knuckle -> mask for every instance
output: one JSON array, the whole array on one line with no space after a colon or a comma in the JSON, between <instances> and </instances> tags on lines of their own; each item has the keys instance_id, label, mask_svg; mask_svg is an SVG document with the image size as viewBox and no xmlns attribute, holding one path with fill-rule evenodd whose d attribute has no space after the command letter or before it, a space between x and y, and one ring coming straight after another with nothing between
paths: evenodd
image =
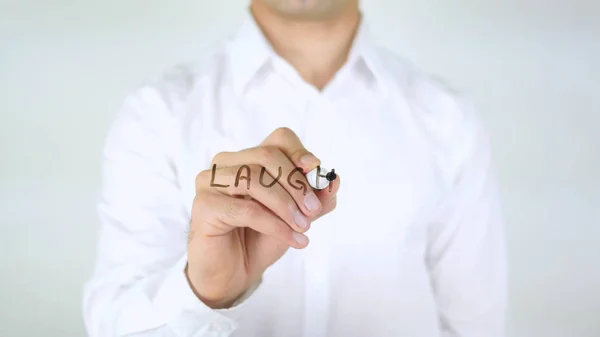
<instances>
[{"instance_id":1,"label":"knuckle","mask_svg":"<svg viewBox=\"0 0 600 337\"><path fill-rule=\"evenodd\" d=\"M290 137L294 137L295 133L288 127L279 127L272 134L274 139L279 142L286 139Z\"/></svg>"},{"instance_id":2,"label":"knuckle","mask_svg":"<svg viewBox=\"0 0 600 337\"><path fill-rule=\"evenodd\" d=\"M239 211L240 214L245 218L252 218L257 216L260 211L260 209L256 203L251 201L246 201L241 207Z\"/></svg>"},{"instance_id":3,"label":"knuckle","mask_svg":"<svg viewBox=\"0 0 600 337\"><path fill-rule=\"evenodd\" d=\"M225 221L230 220L236 220L240 219L244 220L250 219L257 216L260 211L260 209L256 203L252 201L239 200L239 202L232 201L226 202L223 209L223 213L220 215Z\"/></svg>"},{"instance_id":4,"label":"knuckle","mask_svg":"<svg viewBox=\"0 0 600 337\"><path fill-rule=\"evenodd\" d=\"M293 200L292 202L288 202L282 203L281 207L287 211L288 213L295 214L298 212L302 212L299 209L299 208L295 202Z\"/></svg>"},{"instance_id":5,"label":"knuckle","mask_svg":"<svg viewBox=\"0 0 600 337\"><path fill-rule=\"evenodd\" d=\"M209 170L203 170L196 175L195 180L195 186L197 190L201 188L205 183L210 176L211 175L211 171Z\"/></svg>"},{"instance_id":6,"label":"knuckle","mask_svg":"<svg viewBox=\"0 0 600 337\"><path fill-rule=\"evenodd\" d=\"M209 213L210 215L211 208L209 205L209 197L207 193L197 193L193 201L192 212L192 220L196 220L207 217ZM195 222L197 221L192 221Z\"/></svg>"},{"instance_id":7,"label":"knuckle","mask_svg":"<svg viewBox=\"0 0 600 337\"><path fill-rule=\"evenodd\" d=\"M226 202L228 203L225 203L223 214L226 219L234 219L238 218L241 214L241 212L239 208L235 203L231 202Z\"/></svg>"},{"instance_id":8,"label":"knuckle","mask_svg":"<svg viewBox=\"0 0 600 337\"><path fill-rule=\"evenodd\" d=\"M258 181L258 179L260 175L261 169L262 171L263 166L255 164L250 164L248 166L250 170L251 177L253 181Z\"/></svg>"},{"instance_id":9,"label":"knuckle","mask_svg":"<svg viewBox=\"0 0 600 337\"><path fill-rule=\"evenodd\" d=\"M284 135L293 134L293 131L288 127L278 127L274 132L274 134L280 135Z\"/></svg>"},{"instance_id":10,"label":"knuckle","mask_svg":"<svg viewBox=\"0 0 600 337\"><path fill-rule=\"evenodd\" d=\"M210 205L214 198L210 191L202 190L197 192L194 198L193 202L194 206L198 207L203 210L208 210L211 208Z\"/></svg>"},{"instance_id":11,"label":"knuckle","mask_svg":"<svg viewBox=\"0 0 600 337\"><path fill-rule=\"evenodd\" d=\"M218 164L218 162L224 160L222 159L230 153L228 152L218 152L213 158L211 162L211 168L213 164Z\"/></svg>"},{"instance_id":12,"label":"knuckle","mask_svg":"<svg viewBox=\"0 0 600 337\"><path fill-rule=\"evenodd\" d=\"M259 162L263 164L263 165L269 162L275 157L278 150L274 147L270 146L266 146L258 148L257 153L258 151Z\"/></svg>"},{"instance_id":13,"label":"knuckle","mask_svg":"<svg viewBox=\"0 0 600 337\"><path fill-rule=\"evenodd\" d=\"M235 177L242 168L241 164L240 166L231 166L226 168L224 173L231 177Z\"/></svg>"}]
</instances>

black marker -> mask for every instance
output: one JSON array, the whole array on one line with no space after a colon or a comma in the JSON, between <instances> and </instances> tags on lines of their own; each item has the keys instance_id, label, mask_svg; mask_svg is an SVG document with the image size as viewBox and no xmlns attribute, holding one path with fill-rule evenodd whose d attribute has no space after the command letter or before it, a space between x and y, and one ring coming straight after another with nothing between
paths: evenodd
<instances>
[{"instance_id":1,"label":"black marker","mask_svg":"<svg viewBox=\"0 0 600 337\"><path fill-rule=\"evenodd\" d=\"M325 189L329 184L337 178L337 176L334 169L328 171L320 166L319 166L306 174L307 181L311 186L313 188L319 190Z\"/></svg>"}]
</instances>

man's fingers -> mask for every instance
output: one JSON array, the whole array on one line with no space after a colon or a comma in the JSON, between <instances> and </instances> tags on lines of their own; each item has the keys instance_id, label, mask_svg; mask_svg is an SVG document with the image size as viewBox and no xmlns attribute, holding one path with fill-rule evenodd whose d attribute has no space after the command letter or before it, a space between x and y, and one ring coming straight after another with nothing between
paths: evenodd
<instances>
[{"instance_id":1,"label":"man's fingers","mask_svg":"<svg viewBox=\"0 0 600 337\"><path fill-rule=\"evenodd\" d=\"M287 223L293 229L298 232L304 232L308 230L310 226L310 221L297 206L296 202L280 183L274 183L273 186L260 184L261 180L268 184L273 182L274 178L260 166L251 164L252 165L245 165L216 168L209 171L204 171L199 174L196 182L197 191L209 188L213 189L220 193L230 196L249 196L262 204ZM213 183L218 180L218 184Z\"/></svg>"},{"instance_id":2,"label":"man's fingers","mask_svg":"<svg viewBox=\"0 0 600 337\"><path fill-rule=\"evenodd\" d=\"M331 182L329 186L322 190L316 191L316 194L321 201L323 206L321 211L317 218L311 218L312 222L313 221L330 212L334 210L337 205L337 194L339 190L340 186L340 177L341 176L337 175L336 179Z\"/></svg>"},{"instance_id":3,"label":"man's fingers","mask_svg":"<svg viewBox=\"0 0 600 337\"><path fill-rule=\"evenodd\" d=\"M290 129L286 127L281 127L272 132L259 146L273 146L279 148L291 161L296 167L300 167L303 169L303 173L307 173L321 164L319 159L306 149L296 134Z\"/></svg>"},{"instance_id":4,"label":"man's fingers","mask_svg":"<svg viewBox=\"0 0 600 337\"><path fill-rule=\"evenodd\" d=\"M272 237L289 246L300 249L305 247L308 243L308 239L304 234L295 232L281 219L260 203L255 200L251 200L229 197L225 195L216 193L201 193L202 198L198 198L194 205L199 213L197 214L204 214L208 220L202 224L204 228L199 229L201 233L207 236L215 236L222 235L229 232L234 228L248 227L267 236Z\"/></svg>"},{"instance_id":5,"label":"man's fingers","mask_svg":"<svg viewBox=\"0 0 600 337\"><path fill-rule=\"evenodd\" d=\"M319 199L315 194L309 184L304 175L290 160L282 150L274 146L269 145L259 147L251 148L236 152L223 152L216 155L212 161L212 165L236 167L245 164L250 165L250 164L262 166L271 176L267 178L265 174L262 179L254 182L253 186L260 184L257 188L273 185L279 183L290 195L295 201L301 211L307 216L314 216L321 212L321 205ZM276 177L278 180L276 183L272 177Z\"/></svg>"}]
</instances>

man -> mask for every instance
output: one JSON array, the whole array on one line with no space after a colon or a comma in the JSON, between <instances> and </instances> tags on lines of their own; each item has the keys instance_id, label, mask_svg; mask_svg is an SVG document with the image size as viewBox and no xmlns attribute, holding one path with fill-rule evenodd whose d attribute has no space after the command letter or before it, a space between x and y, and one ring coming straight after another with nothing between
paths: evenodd
<instances>
[{"instance_id":1,"label":"man","mask_svg":"<svg viewBox=\"0 0 600 337\"><path fill-rule=\"evenodd\" d=\"M110 131L104 154L104 181L99 211L102 222L98 259L92 280L86 286L84 304L86 326L91 336L306 336L446 336L502 336L505 305L505 252L497 192L491 171L488 137L471 106L452 91L406 62L372 44L356 0L252 0L248 19L238 33L205 61L193 66L181 66L129 96ZM329 189L309 189L304 174L321 165L340 173Z\"/></svg>"}]
</instances>

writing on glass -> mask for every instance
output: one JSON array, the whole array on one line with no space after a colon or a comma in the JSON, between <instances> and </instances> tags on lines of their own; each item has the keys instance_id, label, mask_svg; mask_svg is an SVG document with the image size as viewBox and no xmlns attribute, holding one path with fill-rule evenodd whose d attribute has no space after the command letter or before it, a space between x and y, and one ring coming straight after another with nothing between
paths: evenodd
<instances>
[{"instance_id":1,"label":"writing on glass","mask_svg":"<svg viewBox=\"0 0 600 337\"><path fill-rule=\"evenodd\" d=\"M304 196L308 192L308 187L304 180L299 179L301 178L305 178L302 168L297 167L289 173L286 180L289 185L296 190L302 190ZM250 167L247 165L243 165L238 169L234 183L237 188L242 180L246 181L246 189L250 189L252 182L251 176L252 176ZM265 178L266 168L262 166L259 178L259 184L266 188L270 188L280 181L283 172L281 167L278 167L278 175L269 183L265 182ZM210 187L221 188L226 188L231 185L220 184L215 182L217 165L213 163L210 183ZM317 173L317 177L329 178L333 176L333 181L335 178L335 172L333 169L326 177ZM329 192L331 192L333 184L329 184ZM320 172L320 166L317 166L317 172Z\"/></svg>"}]
</instances>

